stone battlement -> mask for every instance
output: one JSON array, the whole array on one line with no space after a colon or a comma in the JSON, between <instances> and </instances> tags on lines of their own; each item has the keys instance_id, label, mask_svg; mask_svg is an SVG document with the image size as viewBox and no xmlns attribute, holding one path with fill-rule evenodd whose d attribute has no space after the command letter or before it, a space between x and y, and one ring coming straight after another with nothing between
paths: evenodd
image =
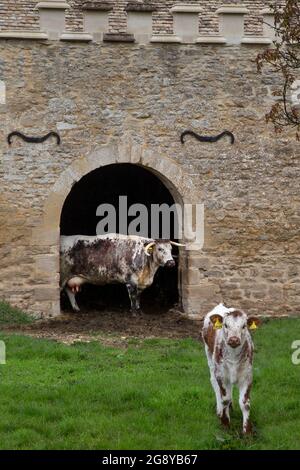
<instances>
[{"instance_id":1,"label":"stone battlement","mask_svg":"<svg viewBox=\"0 0 300 470\"><path fill-rule=\"evenodd\" d=\"M137 1L77 1L71 0L63 1L51 0L35 2L27 2L20 0L12 3L7 0L2 7L2 14L0 20L0 39L27 39L90 42L134 42L144 44L148 43L209 44L229 45L236 44L271 44L274 37L272 26L274 20L269 5L270 1L242 1L229 3L225 1L196 1L192 2L160 1L147 2Z\"/></svg>"}]
</instances>

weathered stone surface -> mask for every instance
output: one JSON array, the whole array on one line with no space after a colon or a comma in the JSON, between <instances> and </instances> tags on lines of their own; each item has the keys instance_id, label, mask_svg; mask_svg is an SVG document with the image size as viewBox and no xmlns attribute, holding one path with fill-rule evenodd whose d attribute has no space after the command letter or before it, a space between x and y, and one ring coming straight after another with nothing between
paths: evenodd
<instances>
[{"instance_id":1,"label":"weathered stone surface","mask_svg":"<svg viewBox=\"0 0 300 470\"><path fill-rule=\"evenodd\" d=\"M102 11L109 11L113 10L113 4L109 2L101 1L89 1L83 3L82 8L83 10Z\"/></svg>"},{"instance_id":2,"label":"weathered stone surface","mask_svg":"<svg viewBox=\"0 0 300 470\"><path fill-rule=\"evenodd\" d=\"M135 41L134 36L133 34L125 33L119 34L121 33L104 33L103 37L103 41L106 42L115 42L120 43L118 42L132 43Z\"/></svg>"},{"instance_id":3,"label":"weathered stone surface","mask_svg":"<svg viewBox=\"0 0 300 470\"><path fill-rule=\"evenodd\" d=\"M57 300L59 294L59 290L58 289L54 287L44 286L40 286L35 288L35 299L37 302L42 301L49 301L53 300L53 301Z\"/></svg>"},{"instance_id":4,"label":"weathered stone surface","mask_svg":"<svg viewBox=\"0 0 300 470\"><path fill-rule=\"evenodd\" d=\"M149 3L145 4L134 1L136 2L128 2L125 8L125 11L130 12L152 12L157 10L157 7L153 4Z\"/></svg>"},{"instance_id":5,"label":"weathered stone surface","mask_svg":"<svg viewBox=\"0 0 300 470\"><path fill-rule=\"evenodd\" d=\"M253 61L260 48L164 44L152 44L144 47L134 44L41 43L34 41L8 40L0 45L0 78L6 85L6 102L0 106L2 125L0 132L0 296L36 314L53 315L59 311L58 268L59 217L64 200L73 184L85 174L104 164L131 162L156 170L177 200L205 202L205 242L202 251L188 251L182 261L184 306L187 311L203 314L218 301L241 306L251 313L300 315L299 228L300 224L299 145L292 135L274 136L273 129L265 124L264 113L268 110L276 84L273 75L258 76ZM232 146L224 139L215 144L197 142L189 137L184 145L179 142L180 133L189 127L202 134L216 134L225 129L233 130L237 142ZM63 142L58 146L51 140L39 145L25 143L16 138L10 147L6 142L7 133L16 129L32 135L41 135L51 130L59 130Z\"/></svg>"},{"instance_id":6,"label":"weathered stone surface","mask_svg":"<svg viewBox=\"0 0 300 470\"><path fill-rule=\"evenodd\" d=\"M262 10L270 6L270 0L194 0L186 3L199 4L203 12L199 18L199 30L202 36L216 36L218 33L219 22L217 9L229 3L230 5L241 4L245 6L249 12L245 17L245 34L248 36L263 36L263 15ZM109 19L109 32L126 32L127 15L126 8L129 3L139 3L126 0L94 1L82 2L82 0L68 0L67 2L70 7L66 12L66 29L69 31L83 31L83 12L86 7L90 8L94 5L99 8L108 9L112 8ZM1 30L13 30L17 29L38 30L39 26L39 21L38 10L34 9L36 2L21 0L1 2L1 11L0 24ZM173 17L171 9L179 2L175 0L156 0L154 1L140 2L140 4L146 7L153 4L157 10L153 14L154 30L155 34L173 34Z\"/></svg>"}]
</instances>

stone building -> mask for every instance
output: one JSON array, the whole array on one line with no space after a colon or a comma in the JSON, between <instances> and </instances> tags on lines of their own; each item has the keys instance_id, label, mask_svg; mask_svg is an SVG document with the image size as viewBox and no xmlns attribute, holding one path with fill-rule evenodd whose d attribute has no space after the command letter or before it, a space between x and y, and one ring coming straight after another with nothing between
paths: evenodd
<instances>
[{"instance_id":1,"label":"stone building","mask_svg":"<svg viewBox=\"0 0 300 470\"><path fill-rule=\"evenodd\" d=\"M262 0L239 0L147 1L67 1L0 0L0 297L36 315L53 316L60 314L59 263L59 234L95 233L95 208L102 201L113 200L121 194L128 194L134 201L187 204L204 203L205 225L203 246L192 239L185 240L186 247L180 249L175 283L180 304L185 312L192 315L202 315L218 301L239 306L254 314L300 314L299 234L300 214L300 177L299 145L292 134L276 136L264 117L274 99L272 93L278 84L273 73L257 74L255 56L272 41L270 2ZM216 135L226 129L234 133L236 141L232 146L226 137L215 143L199 142L188 136L184 145L180 144L180 135L186 128L203 135ZM42 136L51 131L59 132L61 145L51 138L41 143L30 143L16 137L8 145L7 136L14 130L29 136Z\"/></svg>"}]
</instances>

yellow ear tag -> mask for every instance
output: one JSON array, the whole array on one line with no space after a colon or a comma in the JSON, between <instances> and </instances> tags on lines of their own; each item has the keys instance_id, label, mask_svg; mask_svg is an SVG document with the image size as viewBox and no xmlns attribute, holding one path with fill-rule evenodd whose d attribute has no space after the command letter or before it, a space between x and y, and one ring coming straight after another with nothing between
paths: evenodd
<instances>
[{"instance_id":1,"label":"yellow ear tag","mask_svg":"<svg viewBox=\"0 0 300 470\"><path fill-rule=\"evenodd\" d=\"M255 322L253 321L250 326L249 328L250 330L254 330L257 329L257 326Z\"/></svg>"},{"instance_id":2,"label":"yellow ear tag","mask_svg":"<svg viewBox=\"0 0 300 470\"><path fill-rule=\"evenodd\" d=\"M153 252L153 247L149 247L151 248L148 248L148 252Z\"/></svg>"},{"instance_id":3,"label":"yellow ear tag","mask_svg":"<svg viewBox=\"0 0 300 470\"><path fill-rule=\"evenodd\" d=\"M218 318L217 318L216 322L214 324L214 328L215 330L220 329L222 328L222 324Z\"/></svg>"}]
</instances>

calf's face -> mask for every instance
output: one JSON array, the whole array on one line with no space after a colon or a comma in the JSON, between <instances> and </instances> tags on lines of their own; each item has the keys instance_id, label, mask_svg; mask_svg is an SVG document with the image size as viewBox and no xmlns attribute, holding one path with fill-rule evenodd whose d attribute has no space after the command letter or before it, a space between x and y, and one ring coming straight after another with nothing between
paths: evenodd
<instances>
[{"instance_id":1,"label":"calf's face","mask_svg":"<svg viewBox=\"0 0 300 470\"><path fill-rule=\"evenodd\" d=\"M215 329L222 328L224 338L228 346L232 348L236 348L242 345L245 341L248 329L253 330L257 328L260 323L260 319L253 317L247 317L246 313L239 310L233 310L232 312L228 313L223 317L219 315L212 315L211 320Z\"/></svg>"}]
</instances>

